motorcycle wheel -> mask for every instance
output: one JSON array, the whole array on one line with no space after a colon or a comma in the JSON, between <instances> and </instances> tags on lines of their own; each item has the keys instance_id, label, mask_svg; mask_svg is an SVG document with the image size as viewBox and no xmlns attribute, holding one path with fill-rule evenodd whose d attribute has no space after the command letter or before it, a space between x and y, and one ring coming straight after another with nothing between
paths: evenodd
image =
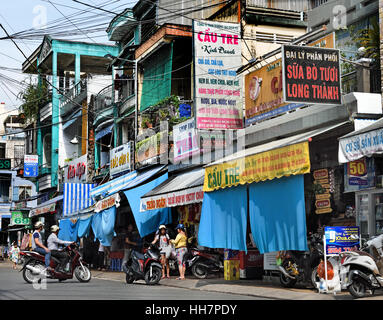
<instances>
[{"instance_id":1,"label":"motorcycle wheel","mask_svg":"<svg viewBox=\"0 0 383 320\"><path fill-rule=\"evenodd\" d=\"M296 284L297 280L298 279L292 279L288 277L287 277L282 273L280 273L280 282L283 287L290 288L294 286ZM282 266L286 271L287 264L288 266L289 261L293 262L292 260L288 259L286 260L284 260L282 264Z\"/></svg>"},{"instance_id":2,"label":"motorcycle wheel","mask_svg":"<svg viewBox=\"0 0 383 320\"><path fill-rule=\"evenodd\" d=\"M158 267L153 267L152 270L152 274L150 277L150 268L145 274L145 280L146 284L150 285L154 285L158 283L160 281L162 274L162 269Z\"/></svg>"},{"instance_id":3,"label":"motorcycle wheel","mask_svg":"<svg viewBox=\"0 0 383 320\"><path fill-rule=\"evenodd\" d=\"M128 284L132 284L134 282L134 278L132 274L131 276L129 273L126 273L126 283Z\"/></svg>"},{"instance_id":4,"label":"motorcycle wheel","mask_svg":"<svg viewBox=\"0 0 383 320\"><path fill-rule=\"evenodd\" d=\"M40 274L35 274L30 270L26 268L23 271L23 277L26 282L30 284L35 283L40 283L42 278ZM27 263L29 264L36 268L40 269L40 271L46 270L45 269L45 265L44 265L41 263L35 263L37 264L31 263Z\"/></svg>"},{"instance_id":5,"label":"motorcycle wheel","mask_svg":"<svg viewBox=\"0 0 383 320\"><path fill-rule=\"evenodd\" d=\"M313 268L311 275L311 283L314 288L318 288L317 287L316 283L319 282L320 282L320 278L318 274L317 269L319 267L314 267L316 268Z\"/></svg>"},{"instance_id":6,"label":"motorcycle wheel","mask_svg":"<svg viewBox=\"0 0 383 320\"><path fill-rule=\"evenodd\" d=\"M75 275L78 280L79 281L85 283L90 281L91 279L91 273L88 267L84 265L83 266L79 265L75 268L74 273Z\"/></svg>"},{"instance_id":7,"label":"motorcycle wheel","mask_svg":"<svg viewBox=\"0 0 383 320\"><path fill-rule=\"evenodd\" d=\"M192 274L196 277L200 279L206 279L208 275L208 270L201 264L197 262L192 267Z\"/></svg>"},{"instance_id":8,"label":"motorcycle wheel","mask_svg":"<svg viewBox=\"0 0 383 320\"><path fill-rule=\"evenodd\" d=\"M356 298L361 298L365 297L367 288L367 286L362 282L357 279L355 281L354 279L352 283L348 288L348 290L351 295Z\"/></svg>"}]
</instances>

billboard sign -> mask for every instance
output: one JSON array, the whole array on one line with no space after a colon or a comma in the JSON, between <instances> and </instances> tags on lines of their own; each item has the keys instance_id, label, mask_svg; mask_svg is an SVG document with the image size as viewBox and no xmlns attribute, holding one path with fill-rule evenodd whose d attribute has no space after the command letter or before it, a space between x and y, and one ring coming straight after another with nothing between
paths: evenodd
<instances>
[{"instance_id":1,"label":"billboard sign","mask_svg":"<svg viewBox=\"0 0 383 320\"><path fill-rule=\"evenodd\" d=\"M128 142L128 143L121 146L115 148L110 151L110 175L112 176L122 172L132 171L132 147L133 143L132 142Z\"/></svg>"},{"instance_id":2,"label":"billboard sign","mask_svg":"<svg viewBox=\"0 0 383 320\"><path fill-rule=\"evenodd\" d=\"M24 155L24 177L37 177L38 175L38 155Z\"/></svg>"},{"instance_id":3,"label":"billboard sign","mask_svg":"<svg viewBox=\"0 0 383 320\"><path fill-rule=\"evenodd\" d=\"M82 156L69 162L67 166L65 168L64 183L85 183L87 178L87 154L86 154Z\"/></svg>"},{"instance_id":4,"label":"billboard sign","mask_svg":"<svg viewBox=\"0 0 383 320\"><path fill-rule=\"evenodd\" d=\"M242 77L237 75L236 70L242 65L241 46L241 33L240 24L236 23L228 23L212 21L193 20L194 71L196 121L198 129L239 129L243 128L242 95Z\"/></svg>"},{"instance_id":5,"label":"billboard sign","mask_svg":"<svg viewBox=\"0 0 383 320\"><path fill-rule=\"evenodd\" d=\"M339 50L315 47L288 45L282 45L282 56L283 90L284 102L295 103L324 104L341 104L341 88L340 83L341 79L340 70L340 55Z\"/></svg>"},{"instance_id":6,"label":"billboard sign","mask_svg":"<svg viewBox=\"0 0 383 320\"><path fill-rule=\"evenodd\" d=\"M360 246L360 238L359 227L355 226L338 226L336 227L325 227L326 255L336 255L342 252L350 251L359 250Z\"/></svg>"},{"instance_id":7,"label":"billboard sign","mask_svg":"<svg viewBox=\"0 0 383 320\"><path fill-rule=\"evenodd\" d=\"M193 118L174 126L173 128L174 158L174 163L178 163L178 162L195 154L199 153L198 135L195 126L195 119Z\"/></svg>"}]
</instances>

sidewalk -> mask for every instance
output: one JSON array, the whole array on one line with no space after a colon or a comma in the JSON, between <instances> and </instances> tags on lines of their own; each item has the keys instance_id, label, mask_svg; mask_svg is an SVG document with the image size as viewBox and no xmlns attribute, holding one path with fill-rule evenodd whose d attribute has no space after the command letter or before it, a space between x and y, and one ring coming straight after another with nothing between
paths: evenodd
<instances>
[{"instance_id":1,"label":"sidewalk","mask_svg":"<svg viewBox=\"0 0 383 320\"><path fill-rule=\"evenodd\" d=\"M339 293L335 296L332 294L321 294L317 293L312 289L284 288L280 287L278 283L267 282L260 280L249 280L227 281L223 279L212 278L203 280L190 278L185 280L176 280L176 277L171 277L171 279L164 279L160 281L159 285L186 289L235 294L251 296L279 300L352 300L352 298L348 292ZM92 270L92 274L93 278L108 280L125 282L125 274L121 272L109 272Z\"/></svg>"}]
</instances>

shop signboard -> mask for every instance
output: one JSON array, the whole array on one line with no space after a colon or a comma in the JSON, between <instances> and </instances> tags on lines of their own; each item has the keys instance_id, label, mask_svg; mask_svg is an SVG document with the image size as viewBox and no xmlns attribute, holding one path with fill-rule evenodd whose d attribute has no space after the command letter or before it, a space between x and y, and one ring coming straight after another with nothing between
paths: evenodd
<instances>
[{"instance_id":1,"label":"shop signboard","mask_svg":"<svg viewBox=\"0 0 383 320\"><path fill-rule=\"evenodd\" d=\"M11 168L11 159L7 158L1 158L0 161L0 169L6 170L10 170Z\"/></svg>"},{"instance_id":2,"label":"shop signboard","mask_svg":"<svg viewBox=\"0 0 383 320\"><path fill-rule=\"evenodd\" d=\"M24 177L29 177L29 178L38 176L38 155L24 155Z\"/></svg>"},{"instance_id":3,"label":"shop signboard","mask_svg":"<svg viewBox=\"0 0 383 320\"><path fill-rule=\"evenodd\" d=\"M56 203L52 203L50 204L36 208L31 210L29 214L29 217L37 216L42 214L54 212L56 209Z\"/></svg>"},{"instance_id":4,"label":"shop signboard","mask_svg":"<svg viewBox=\"0 0 383 320\"><path fill-rule=\"evenodd\" d=\"M285 176L300 174L304 174L310 172L310 163L308 142L303 142L297 144L291 145L276 149L248 156L220 164L209 166L205 168L205 173L203 190L208 192L227 187L236 186L240 184L250 183L268 180Z\"/></svg>"},{"instance_id":5,"label":"shop signboard","mask_svg":"<svg viewBox=\"0 0 383 320\"><path fill-rule=\"evenodd\" d=\"M94 211L95 212L97 213L112 207L114 206L119 207L120 199L119 193L116 193L116 194L101 200L96 203Z\"/></svg>"},{"instance_id":6,"label":"shop signboard","mask_svg":"<svg viewBox=\"0 0 383 320\"><path fill-rule=\"evenodd\" d=\"M161 195L158 195L141 199L140 208L141 212L169 207L181 206L193 203L202 202L203 200L203 195L202 186L196 187L169 193Z\"/></svg>"},{"instance_id":7,"label":"shop signboard","mask_svg":"<svg viewBox=\"0 0 383 320\"><path fill-rule=\"evenodd\" d=\"M245 125L248 126L254 123L271 118L303 106L306 104L302 103L285 103L283 99L282 63L282 59L280 58L250 73L245 76ZM334 44L335 40L334 33L331 33L307 45L309 46L324 48L334 48Z\"/></svg>"},{"instance_id":8,"label":"shop signboard","mask_svg":"<svg viewBox=\"0 0 383 320\"><path fill-rule=\"evenodd\" d=\"M231 142L232 144L233 138L232 131L224 130L210 130L212 131L204 130L198 130L198 135L200 146L201 151L204 152L210 152L214 147L214 150L223 149L227 147Z\"/></svg>"},{"instance_id":9,"label":"shop signboard","mask_svg":"<svg viewBox=\"0 0 383 320\"><path fill-rule=\"evenodd\" d=\"M383 128L374 130L353 136L340 139L339 142L338 159L340 163L345 163L350 161L354 161L366 156L370 156L374 154L383 154Z\"/></svg>"},{"instance_id":10,"label":"shop signboard","mask_svg":"<svg viewBox=\"0 0 383 320\"><path fill-rule=\"evenodd\" d=\"M364 158L346 163L344 173L344 192L353 192L361 190L368 188L371 188L375 186L375 168L374 159L365 157Z\"/></svg>"},{"instance_id":11,"label":"shop signboard","mask_svg":"<svg viewBox=\"0 0 383 320\"><path fill-rule=\"evenodd\" d=\"M10 226L19 225L29 225L30 223L30 218L28 218L26 213L24 213L21 211L12 211L11 214Z\"/></svg>"},{"instance_id":12,"label":"shop signboard","mask_svg":"<svg viewBox=\"0 0 383 320\"><path fill-rule=\"evenodd\" d=\"M269 252L263 254L264 261L263 266L264 270L273 271L279 271L278 266L276 262L276 257L278 252Z\"/></svg>"},{"instance_id":13,"label":"shop signboard","mask_svg":"<svg viewBox=\"0 0 383 320\"><path fill-rule=\"evenodd\" d=\"M196 121L198 129L239 129L243 128L242 111L243 106L242 97L242 77L237 75L236 71L242 63L241 46L241 29L240 24L224 22L193 20L194 72Z\"/></svg>"},{"instance_id":14,"label":"shop signboard","mask_svg":"<svg viewBox=\"0 0 383 320\"><path fill-rule=\"evenodd\" d=\"M332 255L336 255L342 252L350 251L359 250L360 246L360 234L358 226L337 226L335 227L325 227L325 238L326 254L327 256Z\"/></svg>"},{"instance_id":15,"label":"shop signboard","mask_svg":"<svg viewBox=\"0 0 383 320\"><path fill-rule=\"evenodd\" d=\"M133 167L132 164L132 159L131 155L132 155L133 142L128 142L128 143L121 146L115 148L110 151L110 176L114 176L121 173L131 171Z\"/></svg>"},{"instance_id":16,"label":"shop signboard","mask_svg":"<svg viewBox=\"0 0 383 320\"><path fill-rule=\"evenodd\" d=\"M174 148L173 146L174 154L174 163L177 163L186 158L188 158L193 155L199 153L198 134L195 125L195 119L193 118L174 126L173 129L173 138Z\"/></svg>"},{"instance_id":17,"label":"shop signboard","mask_svg":"<svg viewBox=\"0 0 383 320\"><path fill-rule=\"evenodd\" d=\"M329 172L330 171L326 168L313 171L313 177L314 179L313 184L313 188L315 196L315 209L316 207L315 213L320 214L331 213L333 210L331 206L331 194L333 191L333 183L334 179L333 175L333 171Z\"/></svg>"},{"instance_id":18,"label":"shop signboard","mask_svg":"<svg viewBox=\"0 0 383 320\"><path fill-rule=\"evenodd\" d=\"M284 102L295 103L326 104L341 104L341 92L340 83L341 79L340 68L340 55L339 50L335 49L290 45L282 45L282 66L283 92Z\"/></svg>"},{"instance_id":19,"label":"shop signboard","mask_svg":"<svg viewBox=\"0 0 383 320\"><path fill-rule=\"evenodd\" d=\"M162 163L168 163L162 158L167 157L168 151L168 129L166 128L156 133L154 130L148 130L148 133L138 136L138 141L136 144L136 148L135 152L136 156L135 160L137 167L141 167L147 165Z\"/></svg>"},{"instance_id":20,"label":"shop signboard","mask_svg":"<svg viewBox=\"0 0 383 320\"><path fill-rule=\"evenodd\" d=\"M67 164L64 171L64 183L85 183L87 178L87 154L84 155L69 162Z\"/></svg>"}]
</instances>

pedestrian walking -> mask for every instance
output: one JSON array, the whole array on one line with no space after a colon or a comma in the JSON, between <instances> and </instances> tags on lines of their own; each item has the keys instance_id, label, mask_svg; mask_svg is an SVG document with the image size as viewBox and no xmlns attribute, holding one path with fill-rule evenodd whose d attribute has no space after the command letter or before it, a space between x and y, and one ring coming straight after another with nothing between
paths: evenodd
<instances>
[{"instance_id":1,"label":"pedestrian walking","mask_svg":"<svg viewBox=\"0 0 383 320\"><path fill-rule=\"evenodd\" d=\"M101 271L104 266L105 254L105 250L104 246L100 243L98 251L98 270Z\"/></svg>"},{"instance_id":2,"label":"pedestrian walking","mask_svg":"<svg viewBox=\"0 0 383 320\"><path fill-rule=\"evenodd\" d=\"M170 238L168 234L167 233L166 226L164 225L160 225L159 230L154 239L152 243L153 244L159 242L160 252L161 256L162 270L162 279L166 278L165 277L165 269L167 269L167 278L170 278L170 268L168 259L169 259L171 252Z\"/></svg>"},{"instance_id":3,"label":"pedestrian walking","mask_svg":"<svg viewBox=\"0 0 383 320\"><path fill-rule=\"evenodd\" d=\"M187 252L187 237L185 231L185 226L182 224L178 224L176 228L178 233L175 240L170 240L171 243L175 246L177 258L178 265L179 269L180 277L177 278L177 280L184 280L185 278L185 273L186 265L184 259L184 257Z\"/></svg>"},{"instance_id":4,"label":"pedestrian walking","mask_svg":"<svg viewBox=\"0 0 383 320\"><path fill-rule=\"evenodd\" d=\"M13 263L13 269L17 269L17 264L20 257L20 250L15 240L12 244L12 245L9 252L10 254L10 259Z\"/></svg>"}]
</instances>

